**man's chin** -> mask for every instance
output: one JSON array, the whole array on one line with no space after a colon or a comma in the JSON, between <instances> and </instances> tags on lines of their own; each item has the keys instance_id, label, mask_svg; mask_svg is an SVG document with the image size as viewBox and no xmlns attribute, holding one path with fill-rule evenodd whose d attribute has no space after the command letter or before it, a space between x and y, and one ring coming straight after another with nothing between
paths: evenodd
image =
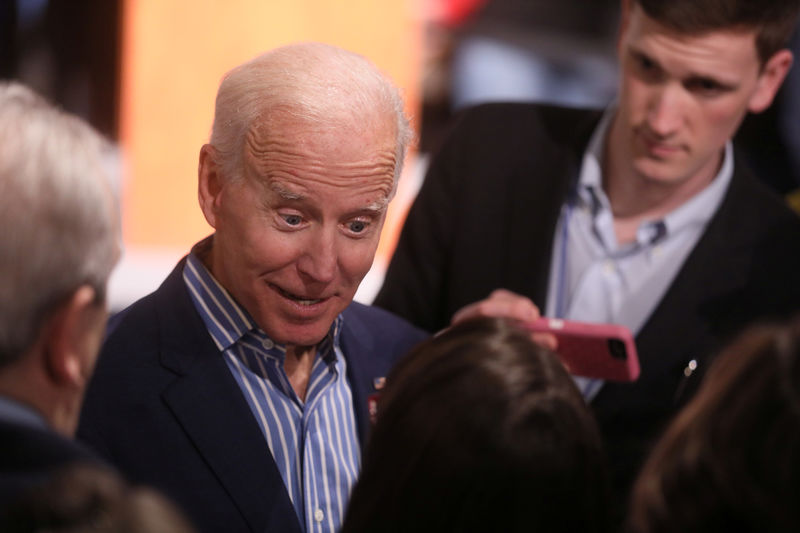
<instances>
[{"instance_id":1,"label":"man's chin","mask_svg":"<svg viewBox=\"0 0 800 533\"><path fill-rule=\"evenodd\" d=\"M301 324L286 322L279 322L275 327L265 328L267 335L275 342L289 346L306 347L315 346L321 342L328 333L334 320L321 319L305 324Z\"/></svg>"},{"instance_id":2,"label":"man's chin","mask_svg":"<svg viewBox=\"0 0 800 533\"><path fill-rule=\"evenodd\" d=\"M643 182L653 185L661 185L668 186L680 180L680 169L672 162L659 161L648 158L640 158L635 162L634 167L635 172L639 175Z\"/></svg>"}]
</instances>

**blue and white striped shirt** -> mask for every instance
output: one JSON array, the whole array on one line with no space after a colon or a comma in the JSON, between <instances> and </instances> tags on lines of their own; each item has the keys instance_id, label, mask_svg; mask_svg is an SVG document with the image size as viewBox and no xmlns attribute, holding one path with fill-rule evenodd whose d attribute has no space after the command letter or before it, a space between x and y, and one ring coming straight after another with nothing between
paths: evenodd
<instances>
[{"instance_id":1,"label":"blue and white striped shirt","mask_svg":"<svg viewBox=\"0 0 800 533\"><path fill-rule=\"evenodd\" d=\"M360 468L360 449L356 428L351 390L346 378L346 362L338 345L343 317L337 317L326 337L318 346L304 403L295 393L284 370L286 347L273 342L202 264L196 252L209 242L205 241L197 245L187 259L183 272L183 277L195 306L240 388L260 428L282 478L304 531L333 533L340 527L351 490Z\"/></svg>"}]
</instances>

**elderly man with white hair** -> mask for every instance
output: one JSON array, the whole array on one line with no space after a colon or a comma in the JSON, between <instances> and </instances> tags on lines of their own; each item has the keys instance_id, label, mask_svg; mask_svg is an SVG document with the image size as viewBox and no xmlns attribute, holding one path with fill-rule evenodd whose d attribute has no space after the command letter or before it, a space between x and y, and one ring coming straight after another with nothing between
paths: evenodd
<instances>
[{"instance_id":1,"label":"elderly man with white hair","mask_svg":"<svg viewBox=\"0 0 800 533\"><path fill-rule=\"evenodd\" d=\"M0 516L24 490L46 481L56 468L76 462L96 462L93 454L70 439L75 432L84 391L94 369L107 318L105 294L108 278L119 257L119 231L118 208L104 163L108 145L94 130L75 116L64 113L27 88L15 82L0 83L0 450Z\"/></svg>"},{"instance_id":2,"label":"elderly man with white hair","mask_svg":"<svg viewBox=\"0 0 800 533\"><path fill-rule=\"evenodd\" d=\"M228 72L219 89L210 143L201 147L199 159L199 204L214 233L196 245L157 290L115 317L83 411L79 434L133 480L159 487L180 504L202 531L337 531L359 469L361 451L369 426L369 407L392 363L426 334L386 312L352 302L356 289L371 266L390 199L394 193L411 132L397 89L368 61L358 55L327 45L307 43L286 46L264 54Z\"/></svg>"}]
</instances>

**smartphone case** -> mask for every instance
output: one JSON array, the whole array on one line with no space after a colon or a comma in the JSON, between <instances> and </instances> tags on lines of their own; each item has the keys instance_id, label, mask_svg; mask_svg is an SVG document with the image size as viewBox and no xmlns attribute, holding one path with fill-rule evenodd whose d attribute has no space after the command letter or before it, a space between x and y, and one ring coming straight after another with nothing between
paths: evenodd
<instances>
[{"instance_id":1,"label":"smartphone case","mask_svg":"<svg viewBox=\"0 0 800 533\"><path fill-rule=\"evenodd\" d=\"M558 342L557 353L572 375L622 382L635 381L639 376L640 368L636 349L632 334L627 327L614 324L598 324L550 318L544 318L524 324L527 330L553 334Z\"/></svg>"}]
</instances>

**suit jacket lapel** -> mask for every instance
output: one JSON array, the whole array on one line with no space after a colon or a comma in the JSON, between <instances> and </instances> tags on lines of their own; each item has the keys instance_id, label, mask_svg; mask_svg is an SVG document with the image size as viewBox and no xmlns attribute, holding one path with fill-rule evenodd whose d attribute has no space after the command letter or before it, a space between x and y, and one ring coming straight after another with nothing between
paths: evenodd
<instances>
[{"instance_id":1,"label":"suit jacket lapel","mask_svg":"<svg viewBox=\"0 0 800 533\"><path fill-rule=\"evenodd\" d=\"M353 405L359 438L362 448L365 446L371 423L369 412L369 397L376 392L375 379L384 377L385 369L380 368L377 362L381 359L373 355L378 353L379 347L373 346L371 342L367 346L366 341L373 338L366 329L365 325L358 320L355 315L347 315L343 323L343 330L341 336L341 343L342 351L346 354L347 370L347 375L353 398Z\"/></svg>"},{"instance_id":2,"label":"suit jacket lapel","mask_svg":"<svg viewBox=\"0 0 800 533\"><path fill-rule=\"evenodd\" d=\"M181 376L162 393L164 400L178 421L254 531L276 530L300 532L300 527L282 479L261 431L222 356L218 351L190 299L182 278L183 260L159 289L159 319L165 332L169 332L162 345L162 364Z\"/></svg>"},{"instance_id":3,"label":"suit jacket lapel","mask_svg":"<svg viewBox=\"0 0 800 533\"><path fill-rule=\"evenodd\" d=\"M657 376L672 371L676 364L681 368L691 359L703 362L717 348L716 341L732 332L715 329L715 324L727 324L722 318L730 315L732 309L741 304L739 297L741 290L747 283L751 263L754 259L751 253L757 222L749 220L741 208L743 199L747 196L745 178L737 170L723 202L667 291L637 337L637 345L643 360L642 366ZM679 351L681 346L691 346L695 349L690 353Z\"/></svg>"}]
</instances>

